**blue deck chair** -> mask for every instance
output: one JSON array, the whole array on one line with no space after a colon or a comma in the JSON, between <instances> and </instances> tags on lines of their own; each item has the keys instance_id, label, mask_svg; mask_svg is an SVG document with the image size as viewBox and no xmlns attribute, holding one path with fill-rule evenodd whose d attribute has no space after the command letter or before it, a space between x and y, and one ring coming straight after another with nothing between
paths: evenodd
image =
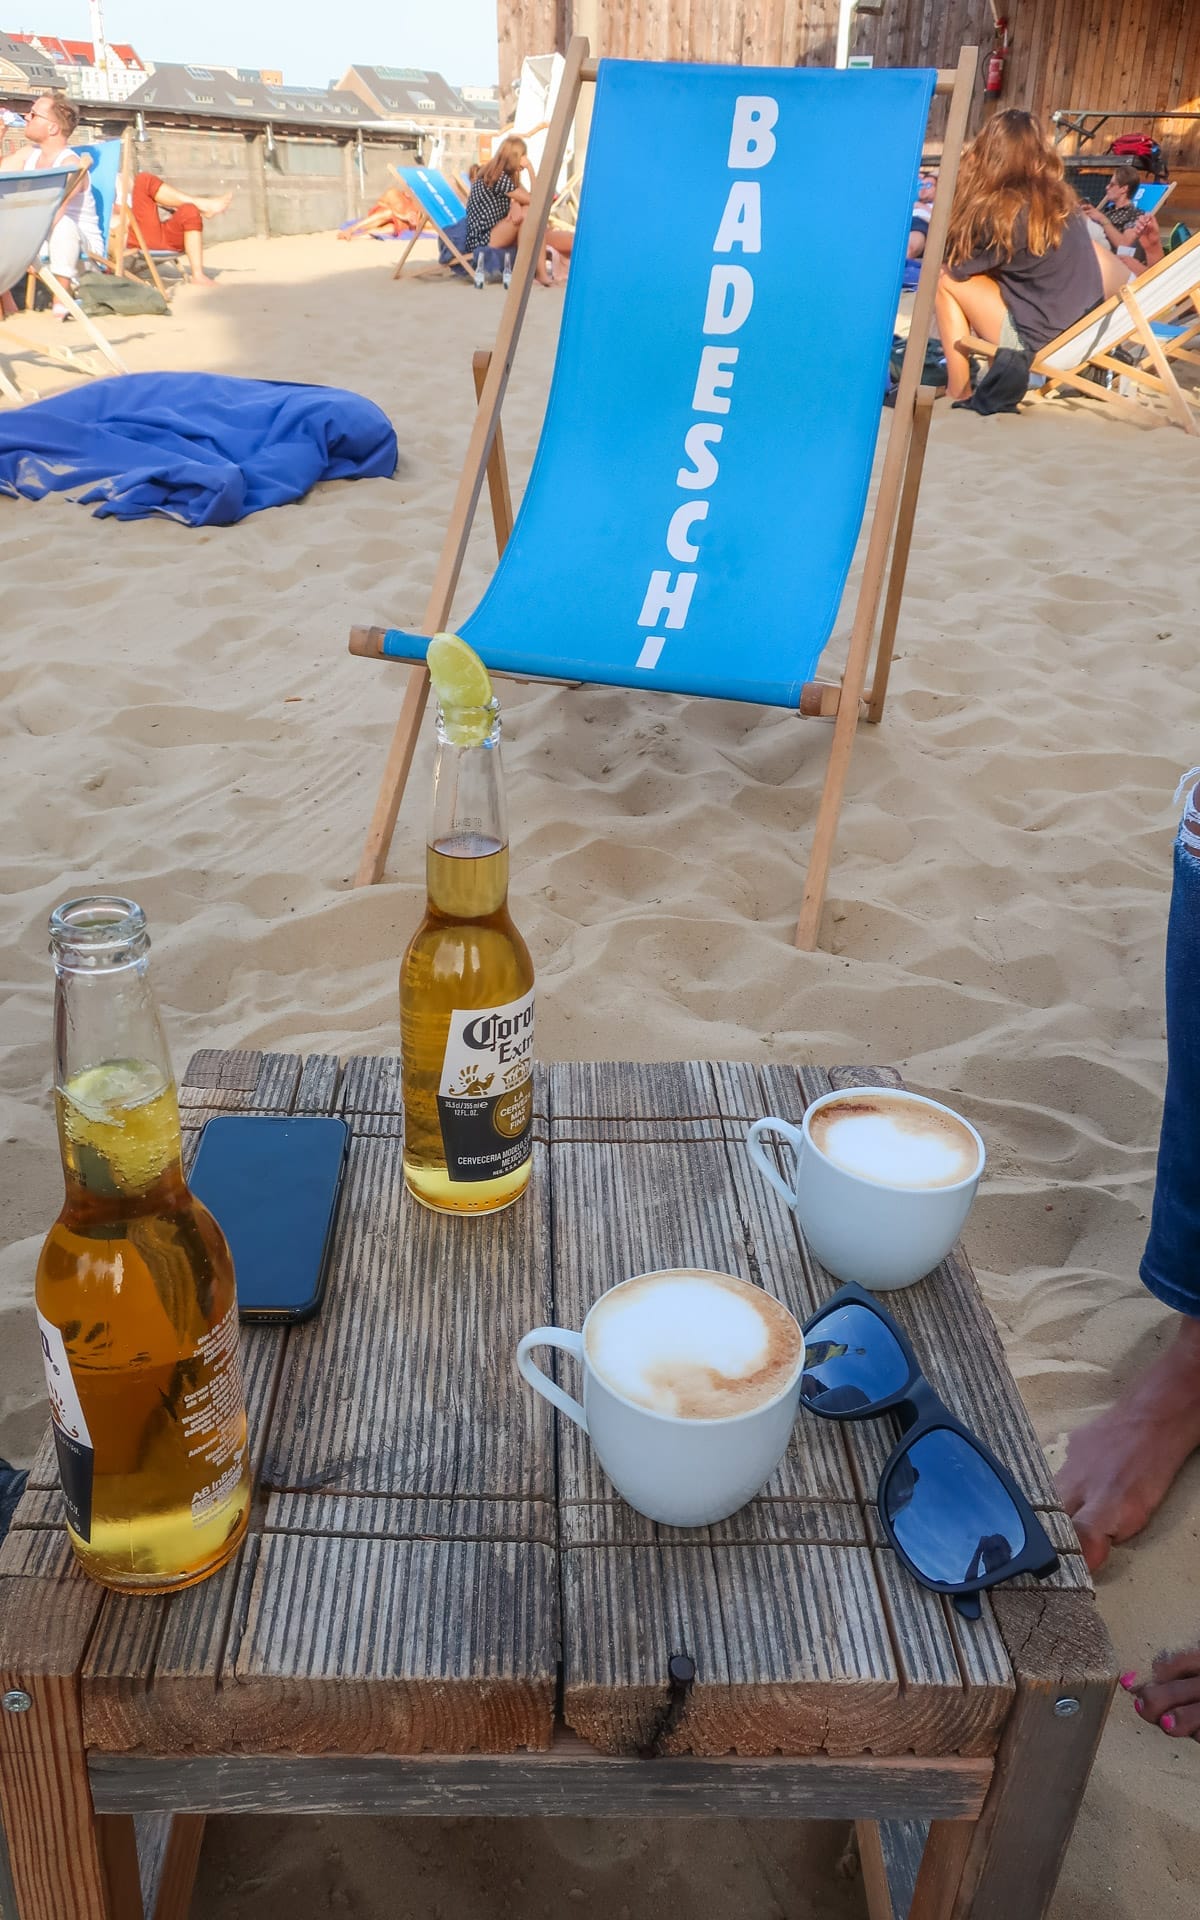
<instances>
[{"instance_id":1,"label":"blue deck chair","mask_svg":"<svg viewBox=\"0 0 1200 1920\"><path fill-rule=\"evenodd\" d=\"M502 556L482 602L457 629L498 673L669 691L785 707L835 720L829 764L808 867L797 945L814 947L851 746L859 719L881 715L933 396L918 389L977 52L967 48L953 72L793 70L586 60L586 42L575 39L537 179L422 632L356 628L352 652L422 662L430 633L445 627L486 470ZM551 392L530 479L510 533L498 430L499 412L579 85L594 78L596 91L577 230ZM864 519L922 147L934 88L953 93L938 187L840 684L814 682L814 670L833 628ZM813 152L862 152L861 127L872 133L856 172L858 219L825 236L819 263L796 240L795 209L806 201ZM426 698L429 676L423 664L411 677L357 879L368 884L382 873ZM562 566L563 501L571 500L571 609L564 617L542 590L548 560ZM648 177L673 180L653 247L629 223ZM883 618L874 675L865 690L882 602Z\"/></svg>"},{"instance_id":2,"label":"blue deck chair","mask_svg":"<svg viewBox=\"0 0 1200 1920\"><path fill-rule=\"evenodd\" d=\"M398 280L414 246L428 226L435 231L442 245L458 264L470 275L472 269L470 263L451 235L450 230L463 220L465 204L442 172L422 167L398 167L392 164L389 169L414 198L422 212L423 220L411 237L391 277Z\"/></svg>"},{"instance_id":3,"label":"blue deck chair","mask_svg":"<svg viewBox=\"0 0 1200 1920\"><path fill-rule=\"evenodd\" d=\"M89 182L95 203L105 254L106 264L122 166L122 139L115 139L99 143L73 143L72 150L91 159Z\"/></svg>"},{"instance_id":4,"label":"blue deck chair","mask_svg":"<svg viewBox=\"0 0 1200 1920\"><path fill-rule=\"evenodd\" d=\"M1148 212L1157 215L1166 201L1175 190L1175 182L1164 183L1144 183L1137 188L1133 196L1135 204L1141 213Z\"/></svg>"}]
</instances>

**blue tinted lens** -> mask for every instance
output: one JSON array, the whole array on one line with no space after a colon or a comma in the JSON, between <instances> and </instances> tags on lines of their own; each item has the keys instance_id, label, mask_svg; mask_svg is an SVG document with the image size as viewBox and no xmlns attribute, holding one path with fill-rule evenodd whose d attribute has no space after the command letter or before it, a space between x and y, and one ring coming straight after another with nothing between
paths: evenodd
<instances>
[{"instance_id":1,"label":"blue tinted lens","mask_svg":"<svg viewBox=\"0 0 1200 1920\"><path fill-rule=\"evenodd\" d=\"M801 1388L802 1399L813 1409L826 1413L862 1411L882 1403L904 1389L909 1377L909 1367L903 1352L886 1324L870 1308L849 1303L821 1317L806 1336L806 1349Z\"/></svg>"},{"instance_id":2,"label":"blue tinted lens","mask_svg":"<svg viewBox=\"0 0 1200 1920\"><path fill-rule=\"evenodd\" d=\"M945 1428L935 1428L916 1439L890 1473L884 1495L885 1511L897 1541L914 1567L925 1577L947 1586L998 1575L1020 1555L1026 1543L1025 1527L1014 1502L992 1466L967 1439Z\"/></svg>"}]
</instances>

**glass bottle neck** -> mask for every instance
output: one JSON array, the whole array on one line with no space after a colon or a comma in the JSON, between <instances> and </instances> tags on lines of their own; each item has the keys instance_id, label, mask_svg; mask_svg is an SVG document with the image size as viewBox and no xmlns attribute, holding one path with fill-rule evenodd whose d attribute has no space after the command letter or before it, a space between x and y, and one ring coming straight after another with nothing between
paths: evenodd
<instances>
[{"instance_id":1,"label":"glass bottle neck","mask_svg":"<svg viewBox=\"0 0 1200 1920\"><path fill-rule=\"evenodd\" d=\"M485 709L438 713L438 741L427 851L427 888L430 909L446 918L458 920L479 918L502 911L506 904L508 880L508 835L498 713ZM478 715L478 725L470 725L469 713Z\"/></svg>"},{"instance_id":2,"label":"glass bottle neck","mask_svg":"<svg viewBox=\"0 0 1200 1920\"><path fill-rule=\"evenodd\" d=\"M182 1184L180 1127L176 1092L166 1042L148 975L148 941L143 913L132 902L94 896L57 909L51 920L51 945L55 963L55 1105L68 1196L82 1191L96 1200L129 1199L158 1188L163 1181Z\"/></svg>"}]
</instances>

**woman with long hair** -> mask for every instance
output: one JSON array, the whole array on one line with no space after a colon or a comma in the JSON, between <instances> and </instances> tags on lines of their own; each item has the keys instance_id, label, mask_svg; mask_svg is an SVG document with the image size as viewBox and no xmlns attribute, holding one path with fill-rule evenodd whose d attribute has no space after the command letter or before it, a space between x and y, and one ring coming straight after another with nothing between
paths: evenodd
<instances>
[{"instance_id":1,"label":"woman with long hair","mask_svg":"<svg viewBox=\"0 0 1200 1920\"><path fill-rule=\"evenodd\" d=\"M472 254L485 247L503 250L517 247L520 228L528 213L533 176L524 139L509 134L500 144L491 160L479 170L472 183L466 211L466 250ZM572 230L547 227L544 246L561 255L570 255L574 236ZM544 285L552 284L543 249L535 270L537 280ZM522 185L523 175L529 185Z\"/></svg>"},{"instance_id":2,"label":"woman with long hair","mask_svg":"<svg viewBox=\"0 0 1200 1920\"><path fill-rule=\"evenodd\" d=\"M938 327L947 363L950 398L963 400L970 396L970 361L960 344L969 334L997 346L1018 347L1032 357L1059 333L1075 323L1129 278L1129 267L1091 239L1090 227L1065 179L1062 159L1033 114L1010 108L993 116L963 154L949 226L946 254L937 294Z\"/></svg>"}]
</instances>

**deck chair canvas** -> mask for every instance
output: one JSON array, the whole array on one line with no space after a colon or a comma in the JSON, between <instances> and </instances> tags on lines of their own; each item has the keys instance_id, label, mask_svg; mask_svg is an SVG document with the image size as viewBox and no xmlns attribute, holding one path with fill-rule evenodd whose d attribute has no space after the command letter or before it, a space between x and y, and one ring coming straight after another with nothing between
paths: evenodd
<instances>
[{"instance_id":1,"label":"deck chair canvas","mask_svg":"<svg viewBox=\"0 0 1200 1920\"><path fill-rule=\"evenodd\" d=\"M0 171L0 293L9 291L31 270L61 305L65 306L115 372L128 372L128 367L40 256L59 208L77 188L82 170L70 166L31 171ZM98 371L71 349L26 337L5 322L0 329L0 355L8 342L79 372L93 377ZM8 371L0 364L0 389L11 399L24 400Z\"/></svg>"},{"instance_id":2,"label":"deck chair canvas","mask_svg":"<svg viewBox=\"0 0 1200 1920\"><path fill-rule=\"evenodd\" d=\"M108 255L121 182L123 142L118 138L104 142L92 143L75 142L71 150L90 160L89 185L94 199L104 252L104 259L97 263L104 270L110 266Z\"/></svg>"},{"instance_id":3,"label":"deck chair canvas","mask_svg":"<svg viewBox=\"0 0 1200 1920\"><path fill-rule=\"evenodd\" d=\"M1200 352L1193 350L1200 335L1200 235L1196 235L1149 268L1048 344L1032 360L1030 372L1045 377L1042 397L1060 386L1076 397L1083 395L1145 425L1146 409L1105 381L1125 380L1165 403L1170 417L1190 435L1200 432L1192 406L1175 377L1176 363L1200 369ZM973 354L990 358L996 348L969 335L962 344ZM1139 364L1118 356L1119 349L1144 348L1144 359Z\"/></svg>"},{"instance_id":4,"label":"deck chair canvas","mask_svg":"<svg viewBox=\"0 0 1200 1920\"><path fill-rule=\"evenodd\" d=\"M881 718L933 392L917 392L977 55L972 47L952 72L787 70L586 60L586 41L574 40L494 350L477 372L481 401L421 634L356 628L352 652L423 662L429 634L445 626L486 471L502 557L480 605L458 629L497 673L655 689L788 707L834 720L829 763L809 861L796 944L814 947L850 752L859 718ZM564 144L582 81L597 83L576 243L542 437L518 517L510 533L498 418ZM919 166L934 87L952 95L939 182L840 684L812 679L833 626L864 517ZM870 126L870 164L857 184L860 216L814 258L796 241L795 208L803 204L812 152L860 150L860 129ZM357 880L366 884L381 876L428 692L424 664L411 674ZM673 178L669 247L633 243L628 218L646 176ZM549 607L540 583L552 555L561 566L564 504L570 501L573 592L567 617ZM884 619L869 693L867 675L882 602Z\"/></svg>"},{"instance_id":5,"label":"deck chair canvas","mask_svg":"<svg viewBox=\"0 0 1200 1920\"><path fill-rule=\"evenodd\" d=\"M393 164L389 169L414 198L422 212L422 221L407 243L394 271L393 280L399 278L413 248L427 227L432 228L453 257L469 275L472 271L470 263L450 235L449 230L463 219L466 207L454 188L440 171L423 167L397 167Z\"/></svg>"}]
</instances>

